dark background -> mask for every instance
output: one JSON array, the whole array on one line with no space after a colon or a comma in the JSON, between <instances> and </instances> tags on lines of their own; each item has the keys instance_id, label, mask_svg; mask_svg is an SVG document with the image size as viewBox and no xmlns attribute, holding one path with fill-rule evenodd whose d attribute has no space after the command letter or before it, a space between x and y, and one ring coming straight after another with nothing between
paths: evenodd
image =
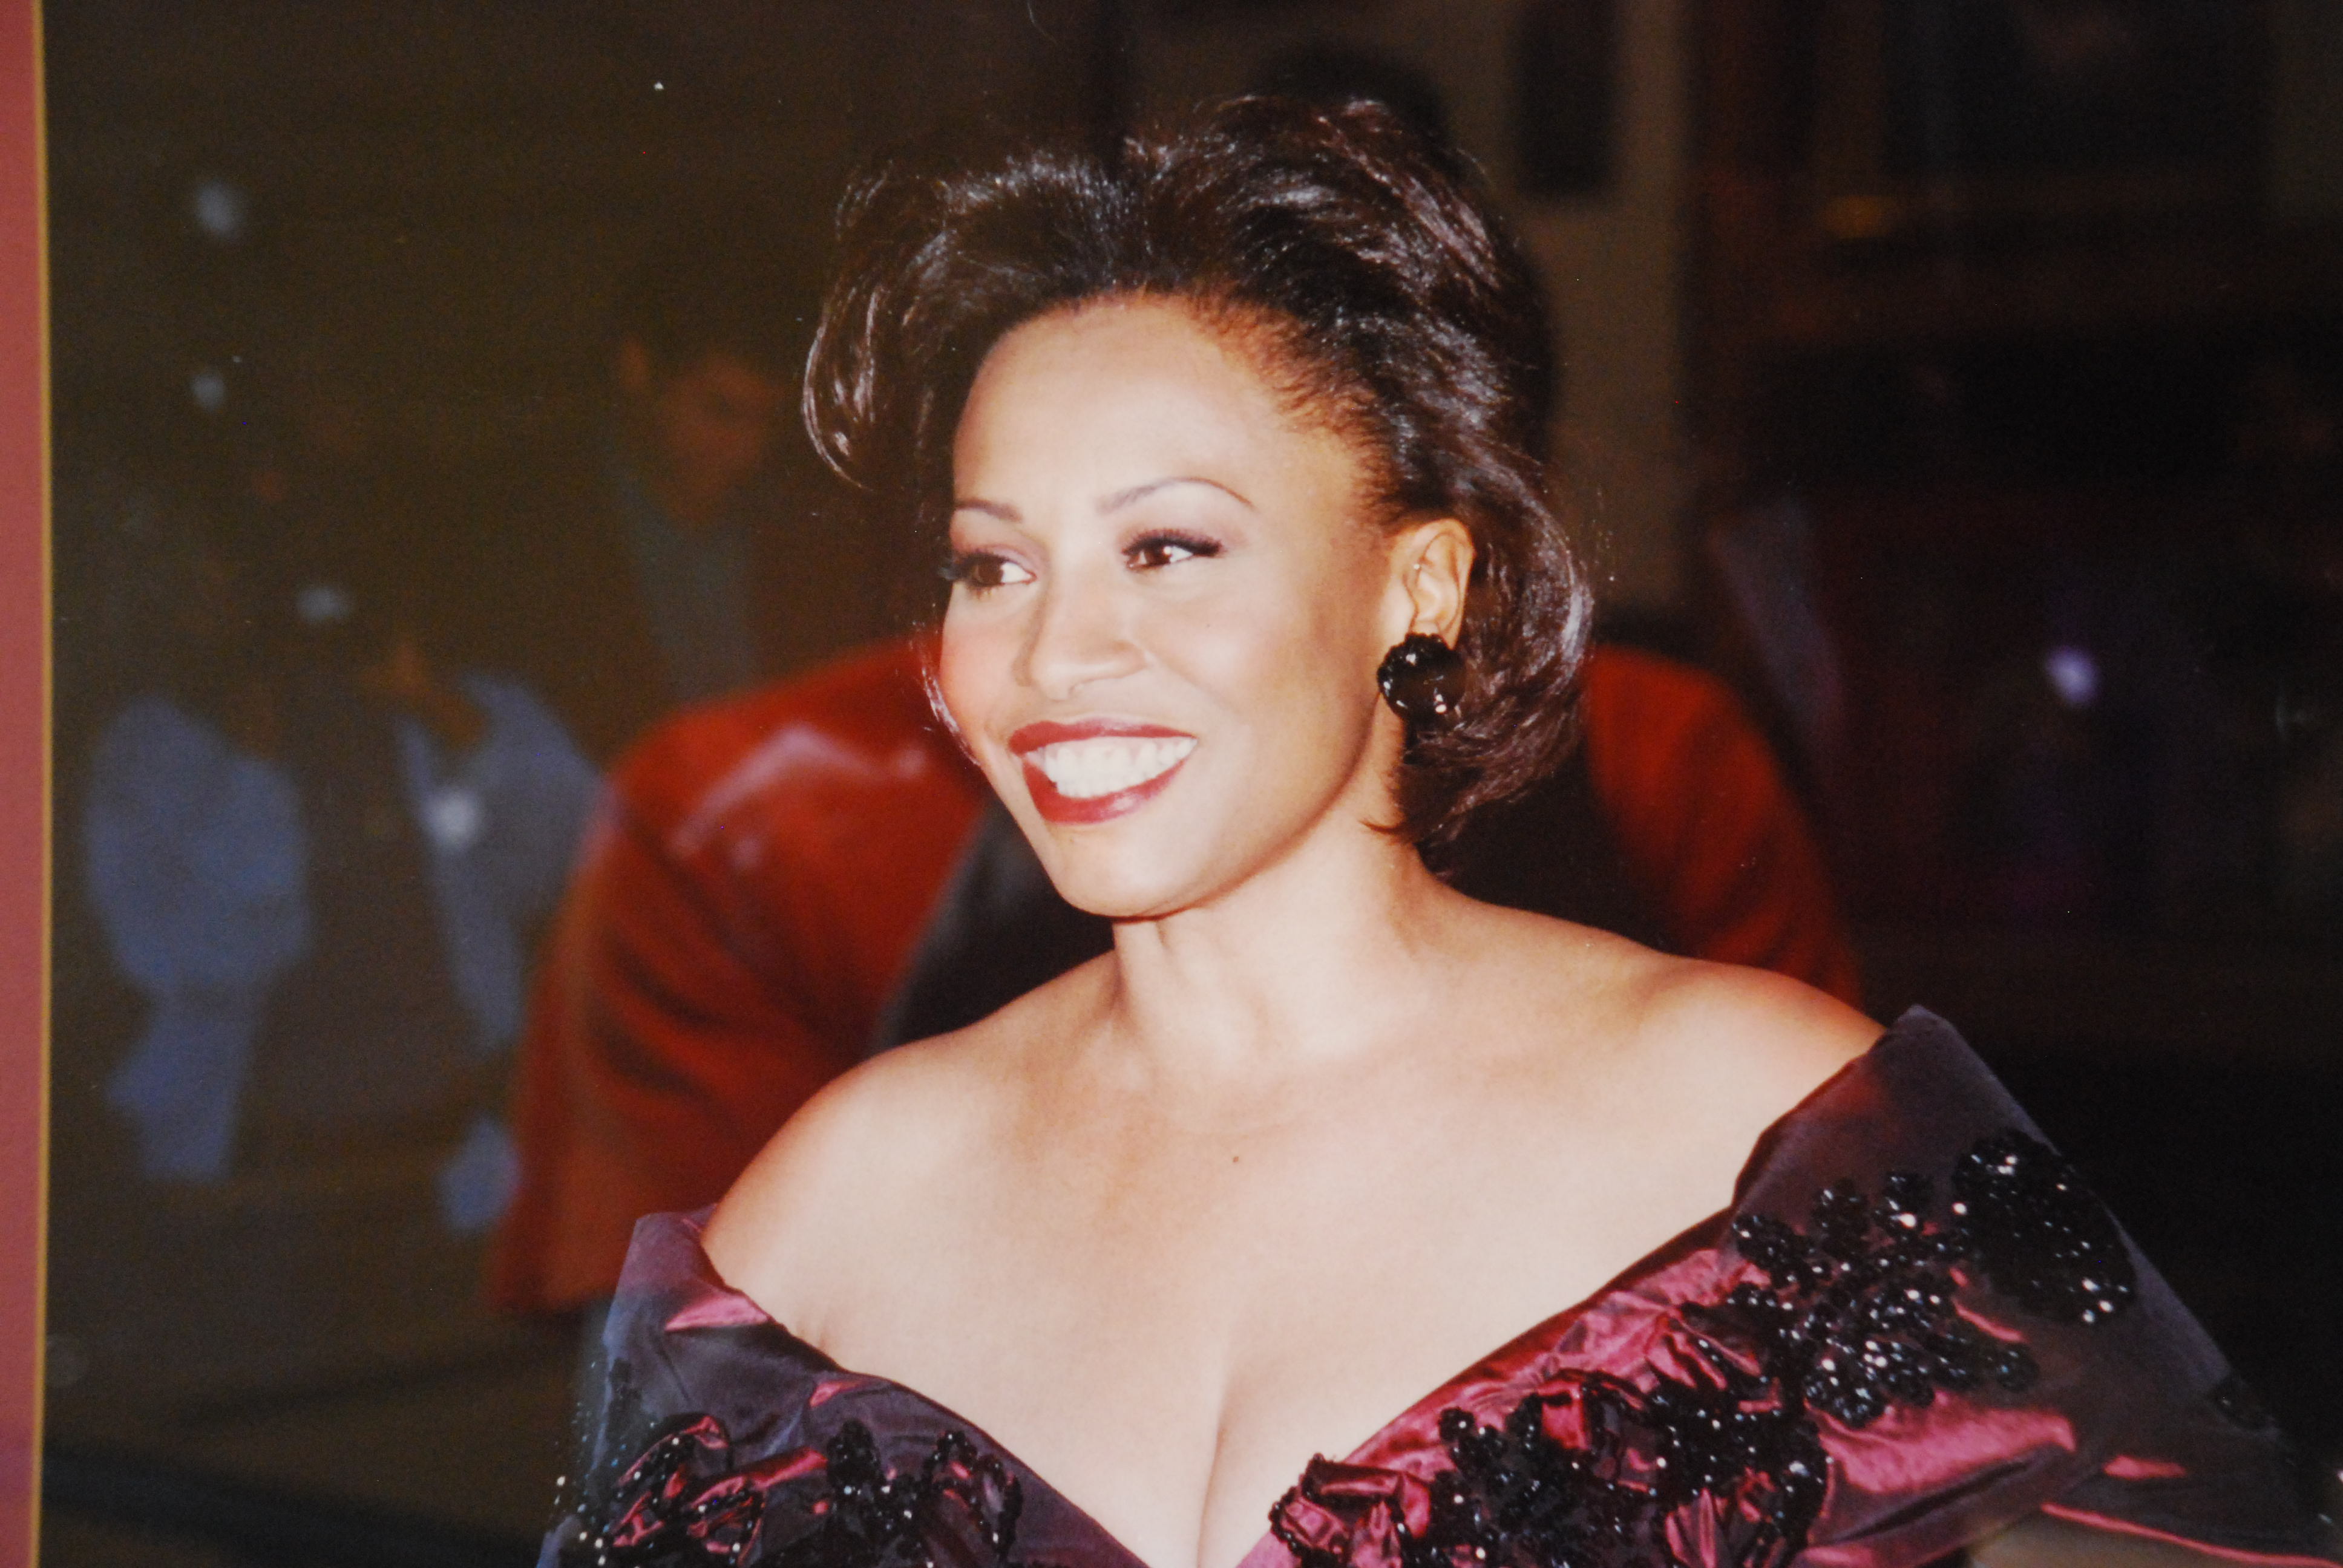
<instances>
[{"instance_id":1,"label":"dark background","mask_svg":"<svg viewBox=\"0 0 2343 1568\"><path fill-rule=\"evenodd\" d=\"M141 1182L100 1090L139 1024L83 900L74 825L97 729L153 677L144 518L167 495L327 451L361 473L455 633L491 641L499 585L471 565L517 484L589 441L605 415L609 296L645 237L679 211L737 211L783 258L807 311L820 297L830 206L859 158L958 115L1101 126L1246 85L1296 47L1367 49L1427 77L1547 273L1565 363L1564 483L1593 511L1614 629L1726 673L1774 735L1831 845L1879 1017L1921 1001L1954 1019L2100 1186L2328 1478L2343 1449L2343 24L2320 0L1938 3L1579 0L511 0L372 5L307 0L76 0L46 12L55 383L57 824L49 1433L86 1493L48 1516L49 1561L176 1564L250 1559L134 1523L135 1505L192 1476L224 1507L365 1506L514 1542L540 1527L564 1454L570 1347L558 1326L497 1321L477 1301L478 1249L429 1223L427 1165L393 1151L183 1191ZM797 666L886 631L891 546L836 516L807 526L786 618ZM244 203L233 244L207 236L196 204L208 186ZM1784 662L1779 614L1808 618L1829 659Z\"/></svg>"}]
</instances>

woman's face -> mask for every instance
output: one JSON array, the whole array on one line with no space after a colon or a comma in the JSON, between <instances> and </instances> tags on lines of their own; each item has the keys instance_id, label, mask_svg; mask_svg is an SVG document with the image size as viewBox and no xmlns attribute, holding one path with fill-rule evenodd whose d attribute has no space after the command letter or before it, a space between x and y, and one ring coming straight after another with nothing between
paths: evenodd
<instances>
[{"instance_id":1,"label":"woman's face","mask_svg":"<svg viewBox=\"0 0 2343 1568\"><path fill-rule=\"evenodd\" d=\"M956 568L939 665L944 699L970 747L1070 902L1113 917L1161 916L1211 899L1325 833L1357 832L1393 816L1389 786L1403 737L1374 686L1376 664L1416 613L1396 559L1411 530L1383 530L1367 517L1363 466L1344 439L1296 417L1260 373L1248 347L1174 302L1103 303L1030 321L1002 339L980 367L956 435L950 541Z\"/></svg>"}]
</instances>

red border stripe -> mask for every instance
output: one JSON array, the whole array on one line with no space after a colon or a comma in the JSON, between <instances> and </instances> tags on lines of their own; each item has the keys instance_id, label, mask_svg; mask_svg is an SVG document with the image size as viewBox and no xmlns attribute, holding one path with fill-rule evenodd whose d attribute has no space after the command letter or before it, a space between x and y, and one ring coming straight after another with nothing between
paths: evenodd
<instances>
[{"instance_id":1,"label":"red border stripe","mask_svg":"<svg viewBox=\"0 0 2343 1568\"><path fill-rule=\"evenodd\" d=\"M47 633L44 224L38 13L31 0L0 7L0 1568L31 1568L35 1552L45 1192L47 848Z\"/></svg>"}]
</instances>

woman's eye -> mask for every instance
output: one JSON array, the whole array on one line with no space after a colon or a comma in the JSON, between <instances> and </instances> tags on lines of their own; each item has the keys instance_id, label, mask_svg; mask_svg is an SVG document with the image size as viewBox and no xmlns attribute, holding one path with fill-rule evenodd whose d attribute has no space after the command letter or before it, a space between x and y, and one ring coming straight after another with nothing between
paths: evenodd
<instances>
[{"instance_id":1,"label":"woman's eye","mask_svg":"<svg viewBox=\"0 0 2343 1568\"><path fill-rule=\"evenodd\" d=\"M1220 554L1220 546L1213 541L1190 536L1172 534L1156 534L1141 538L1128 548L1126 557L1131 566L1142 569L1159 568L1190 559L1209 558Z\"/></svg>"},{"instance_id":2,"label":"woman's eye","mask_svg":"<svg viewBox=\"0 0 2343 1568\"><path fill-rule=\"evenodd\" d=\"M965 552L953 555L943 568L941 575L950 583L980 591L1032 581L1032 573L1006 557L989 552Z\"/></svg>"}]
</instances>

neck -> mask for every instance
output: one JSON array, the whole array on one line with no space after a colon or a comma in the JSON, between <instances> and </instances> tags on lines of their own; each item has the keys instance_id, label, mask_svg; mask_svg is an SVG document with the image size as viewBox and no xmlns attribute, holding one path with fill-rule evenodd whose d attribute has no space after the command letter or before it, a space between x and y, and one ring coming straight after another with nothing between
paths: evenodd
<instances>
[{"instance_id":1,"label":"neck","mask_svg":"<svg viewBox=\"0 0 2343 1568\"><path fill-rule=\"evenodd\" d=\"M1109 1039L1133 1050L1161 1081L1246 1085L1353 1060L1395 1040L1413 1038L1451 1010L1444 1005L1461 953L1453 937L1465 900L1428 872L1412 845L1355 823L1319 835L1222 897L1167 917L1117 924L1117 981L1111 1006Z\"/></svg>"}]
</instances>

